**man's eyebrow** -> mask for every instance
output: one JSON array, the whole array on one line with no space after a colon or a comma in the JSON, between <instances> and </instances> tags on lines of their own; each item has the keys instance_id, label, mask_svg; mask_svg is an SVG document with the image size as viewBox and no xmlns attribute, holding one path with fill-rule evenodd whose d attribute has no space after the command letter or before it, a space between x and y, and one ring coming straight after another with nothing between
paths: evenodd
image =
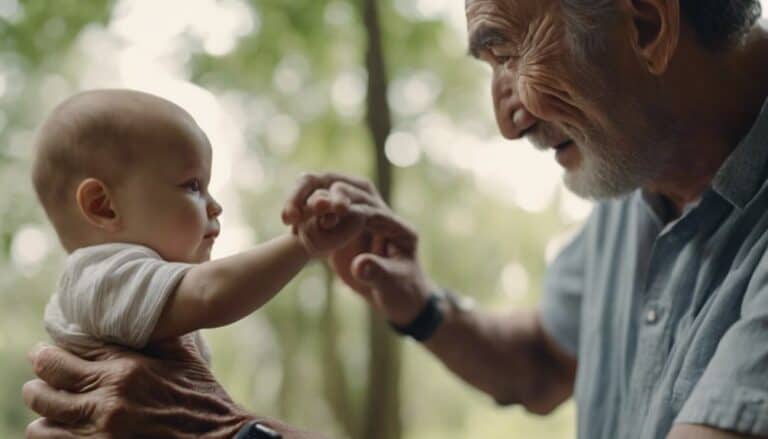
<instances>
[{"instance_id":1,"label":"man's eyebrow","mask_svg":"<svg viewBox=\"0 0 768 439\"><path fill-rule=\"evenodd\" d=\"M500 29L492 27L482 27L470 35L468 54L475 58L480 58L480 54L483 49L491 45L510 42L509 40Z\"/></svg>"}]
</instances>

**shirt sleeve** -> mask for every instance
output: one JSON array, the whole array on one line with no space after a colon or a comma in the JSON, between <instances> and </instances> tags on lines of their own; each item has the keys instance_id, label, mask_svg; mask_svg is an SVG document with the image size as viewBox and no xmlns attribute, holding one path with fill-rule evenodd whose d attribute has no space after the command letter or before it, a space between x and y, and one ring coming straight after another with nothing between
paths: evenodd
<instances>
[{"instance_id":1,"label":"shirt sleeve","mask_svg":"<svg viewBox=\"0 0 768 439\"><path fill-rule=\"evenodd\" d=\"M576 356L578 351L581 308L586 272L587 238L589 224L592 220L592 216L589 221L559 254L547 270L544 282L544 287L541 308L542 323L545 330L559 345L572 355Z\"/></svg>"},{"instance_id":2,"label":"shirt sleeve","mask_svg":"<svg viewBox=\"0 0 768 439\"><path fill-rule=\"evenodd\" d=\"M677 417L675 423L703 424L714 428L732 431L747 435L764 436L768 435L768 256L764 256L763 260L758 266L745 294L741 309L741 318L729 328L721 339L713 356Z\"/></svg>"},{"instance_id":3,"label":"shirt sleeve","mask_svg":"<svg viewBox=\"0 0 768 439\"><path fill-rule=\"evenodd\" d=\"M153 250L139 246L125 246L125 248L106 257L97 253L81 258L73 264L70 270L69 285L59 291L59 300L62 313L66 320L77 325L82 332L102 341L117 343L134 348L142 348L147 344L168 298L191 265L164 261Z\"/></svg>"}]
</instances>

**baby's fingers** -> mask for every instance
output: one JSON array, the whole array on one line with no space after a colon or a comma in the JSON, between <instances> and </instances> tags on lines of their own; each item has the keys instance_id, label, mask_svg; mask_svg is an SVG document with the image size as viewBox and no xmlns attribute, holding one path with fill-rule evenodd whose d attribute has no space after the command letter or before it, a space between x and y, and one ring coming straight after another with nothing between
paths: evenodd
<instances>
[{"instance_id":1,"label":"baby's fingers","mask_svg":"<svg viewBox=\"0 0 768 439\"><path fill-rule=\"evenodd\" d=\"M351 202L348 197L341 194L331 193L326 190L322 189L314 192L308 200L304 210L304 221L307 217L314 216L321 216L329 214L340 216L346 215L350 211Z\"/></svg>"},{"instance_id":2,"label":"baby's fingers","mask_svg":"<svg viewBox=\"0 0 768 439\"><path fill-rule=\"evenodd\" d=\"M333 202L329 191L324 189L319 189L312 193L308 199L305 207L303 210L304 216L302 221L314 216L319 217L333 212Z\"/></svg>"},{"instance_id":3,"label":"baby's fingers","mask_svg":"<svg viewBox=\"0 0 768 439\"><path fill-rule=\"evenodd\" d=\"M326 214L321 216L319 221L320 229L325 230L329 230L335 227L339 222L339 216L335 214Z\"/></svg>"}]
</instances>

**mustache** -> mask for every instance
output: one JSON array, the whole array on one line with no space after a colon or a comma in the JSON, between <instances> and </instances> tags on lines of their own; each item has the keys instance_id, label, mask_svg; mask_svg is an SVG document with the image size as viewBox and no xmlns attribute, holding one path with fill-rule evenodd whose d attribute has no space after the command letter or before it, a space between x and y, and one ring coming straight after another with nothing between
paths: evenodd
<instances>
[{"instance_id":1,"label":"mustache","mask_svg":"<svg viewBox=\"0 0 768 439\"><path fill-rule=\"evenodd\" d=\"M541 151L545 151L569 139L574 140L571 136L563 130L556 126L545 122L539 122L525 133L524 136L535 148Z\"/></svg>"}]
</instances>

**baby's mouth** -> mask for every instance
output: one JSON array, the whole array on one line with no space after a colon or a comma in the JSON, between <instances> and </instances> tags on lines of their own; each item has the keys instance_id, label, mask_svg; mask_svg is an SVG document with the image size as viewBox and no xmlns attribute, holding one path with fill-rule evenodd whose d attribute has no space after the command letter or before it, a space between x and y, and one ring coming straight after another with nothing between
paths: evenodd
<instances>
[{"instance_id":1,"label":"baby's mouth","mask_svg":"<svg viewBox=\"0 0 768 439\"><path fill-rule=\"evenodd\" d=\"M217 230L208 233L204 235L204 239L209 239L213 240L217 238L219 234L219 231Z\"/></svg>"}]
</instances>

